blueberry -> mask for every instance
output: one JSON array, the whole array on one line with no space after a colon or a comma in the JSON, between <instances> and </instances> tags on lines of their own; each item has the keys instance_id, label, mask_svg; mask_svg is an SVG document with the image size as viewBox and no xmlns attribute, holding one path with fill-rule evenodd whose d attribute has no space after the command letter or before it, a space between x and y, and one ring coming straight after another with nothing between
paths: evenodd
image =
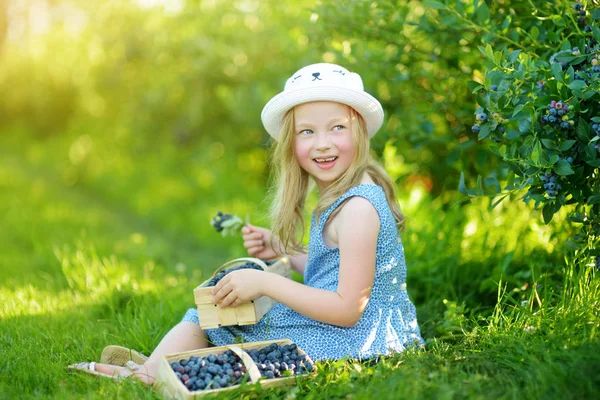
<instances>
[{"instance_id":1,"label":"blueberry","mask_svg":"<svg viewBox=\"0 0 600 400\"><path fill-rule=\"evenodd\" d=\"M570 128L571 125L570 125L568 121L565 121L561 123L560 126L562 129L566 129Z\"/></svg>"},{"instance_id":2,"label":"blueberry","mask_svg":"<svg viewBox=\"0 0 600 400\"><path fill-rule=\"evenodd\" d=\"M573 158L572 157L569 157L565 160L570 164L574 163L573 162Z\"/></svg>"},{"instance_id":3,"label":"blueberry","mask_svg":"<svg viewBox=\"0 0 600 400\"><path fill-rule=\"evenodd\" d=\"M552 116L557 115L558 111L556 108L552 108L549 110L549 114Z\"/></svg>"},{"instance_id":4,"label":"blueberry","mask_svg":"<svg viewBox=\"0 0 600 400\"><path fill-rule=\"evenodd\" d=\"M480 131L480 126L476 125L473 125L471 128L472 132L476 134L478 134Z\"/></svg>"},{"instance_id":5,"label":"blueberry","mask_svg":"<svg viewBox=\"0 0 600 400\"><path fill-rule=\"evenodd\" d=\"M485 122L487 119L487 115L484 113L480 113L476 115L476 119L479 121Z\"/></svg>"},{"instance_id":6,"label":"blueberry","mask_svg":"<svg viewBox=\"0 0 600 400\"><path fill-rule=\"evenodd\" d=\"M555 182L557 178L555 177L557 176L550 176L549 181L551 182Z\"/></svg>"},{"instance_id":7,"label":"blueberry","mask_svg":"<svg viewBox=\"0 0 600 400\"><path fill-rule=\"evenodd\" d=\"M548 117L548 121L551 123L555 123L557 120L557 118L556 117L551 115L551 116Z\"/></svg>"},{"instance_id":8,"label":"blueberry","mask_svg":"<svg viewBox=\"0 0 600 400\"><path fill-rule=\"evenodd\" d=\"M491 91L496 91L498 88L498 86L496 85L491 85L490 88Z\"/></svg>"},{"instance_id":9,"label":"blueberry","mask_svg":"<svg viewBox=\"0 0 600 400\"><path fill-rule=\"evenodd\" d=\"M498 128L500 133L504 133L505 132L505 128L503 126L499 126Z\"/></svg>"},{"instance_id":10,"label":"blueberry","mask_svg":"<svg viewBox=\"0 0 600 400\"><path fill-rule=\"evenodd\" d=\"M265 372L265 376L269 379L274 378L274 372L269 370Z\"/></svg>"}]
</instances>

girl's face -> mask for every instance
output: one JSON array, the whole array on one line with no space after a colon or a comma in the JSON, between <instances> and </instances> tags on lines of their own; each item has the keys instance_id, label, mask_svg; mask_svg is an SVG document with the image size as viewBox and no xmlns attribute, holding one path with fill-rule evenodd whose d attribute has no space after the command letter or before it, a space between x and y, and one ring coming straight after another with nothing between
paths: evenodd
<instances>
[{"instance_id":1,"label":"girl's face","mask_svg":"<svg viewBox=\"0 0 600 400\"><path fill-rule=\"evenodd\" d=\"M348 107L340 103L325 101L320 101L297 105L294 110L295 127L293 144L295 157L300 166L312 176L320 190L322 192L348 169L354 158L356 150L351 128L350 113Z\"/></svg>"}]
</instances>

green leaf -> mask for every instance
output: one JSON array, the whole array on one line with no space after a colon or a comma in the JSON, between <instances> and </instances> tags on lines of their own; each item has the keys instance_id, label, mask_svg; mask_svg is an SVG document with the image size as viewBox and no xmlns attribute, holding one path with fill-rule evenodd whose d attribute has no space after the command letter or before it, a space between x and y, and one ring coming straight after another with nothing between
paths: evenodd
<instances>
[{"instance_id":1,"label":"green leaf","mask_svg":"<svg viewBox=\"0 0 600 400\"><path fill-rule=\"evenodd\" d=\"M484 194L482 179L482 178L479 174L477 178L476 190L476 194L479 196L483 196Z\"/></svg>"},{"instance_id":2,"label":"green leaf","mask_svg":"<svg viewBox=\"0 0 600 400\"><path fill-rule=\"evenodd\" d=\"M570 89L573 90L581 90L587 87L586 83L582 80L573 80L569 85Z\"/></svg>"},{"instance_id":3,"label":"green leaf","mask_svg":"<svg viewBox=\"0 0 600 400\"><path fill-rule=\"evenodd\" d=\"M552 203L546 203L542 211L543 217L545 224L546 224L550 223L553 217L554 213L554 208Z\"/></svg>"},{"instance_id":4,"label":"green leaf","mask_svg":"<svg viewBox=\"0 0 600 400\"><path fill-rule=\"evenodd\" d=\"M427 0L423 2L423 5L435 9L446 9L447 7L446 5L440 2L433 0Z\"/></svg>"},{"instance_id":5,"label":"green leaf","mask_svg":"<svg viewBox=\"0 0 600 400\"><path fill-rule=\"evenodd\" d=\"M600 203L600 195L592 195L587 199L587 203L588 205L592 205L598 203Z\"/></svg>"},{"instance_id":6,"label":"green leaf","mask_svg":"<svg viewBox=\"0 0 600 400\"><path fill-rule=\"evenodd\" d=\"M493 49L492 48L490 44L487 44L485 48L485 53L488 58L493 61L494 59Z\"/></svg>"},{"instance_id":7,"label":"green leaf","mask_svg":"<svg viewBox=\"0 0 600 400\"><path fill-rule=\"evenodd\" d=\"M489 177L485 179L485 185L486 189L492 188L494 189L492 193L492 194L496 194L501 191L500 185L496 177Z\"/></svg>"},{"instance_id":8,"label":"green leaf","mask_svg":"<svg viewBox=\"0 0 600 400\"><path fill-rule=\"evenodd\" d=\"M514 63L518 57L522 50L516 50L512 52L511 53L508 58L511 63Z\"/></svg>"},{"instance_id":9,"label":"green leaf","mask_svg":"<svg viewBox=\"0 0 600 400\"><path fill-rule=\"evenodd\" d=\"M563 159L564 160L559 160L552 168L553 171L557 174L563 176L574 174L574 172L570 165L567 161Z\"/></svg>"},{"instance_id":10,"label":"green leaf","mask_svg":"<svg viewBox=\"0 0 600 400\"><path fill-rule=\"evenodd\" d=\"M484 0L478 10L477 8L476 14L477 20L480 24L484 24L489 18L490 14L489 13L489 9L487 5Z\"/></svg>"},{"instance_id":11,"label":"green leaf","mask_svg":"<svg viewBox=\"0 0 600 400\"><path fill-rule=\"evenodd\" d=\"M522 133L529 133L531 130L531 119L530 117L526 117L524 118L523 118L518 121L519 131Z\"/></svg>"},{"instance_id":12,"label":"green leaf","mask_svg":"<svg viewBox=\"0 0 600 400\"><path fill-rule=\"evenodd\" d=\"M538 27L534 25L530 30L530 34L533 40L535 40L537 39L539 35L539 31Z\"/></svg>"},{"instance_id":13,"label":"green leaf","mask_svg":"<svg viewBox=\"0 0 600 400\"><path fill-rule=\"evenodd\" d=\"M476 193L472 190L468 190L466 187L464 180L464 172L461 172L459 182L459 186L458 188L459 192L471 196L475 194Z\"/></svg>"},{"instance_id":14,"label":"green leaf","mask_svg":"<svg viewBox=\"0 0 600 400\"><path fill-rule=\"evenodd\" d=\"M512 114L512 117L515 117L525 106L525 104L520 104L516 106Z\"/></svg>"},{"instance_id":15,"label":"green leaf","mask_svg":"<svg viewBox=\"0 0 600 400\"><path fill-rule=\"evenodd\" d=\"M478 135L478 139L481 140L482 140L489 136L490 132L490 128L488 124L485 124L480 127L480 131Z\"/></svg>"},{"instance_id":16,"label":"green leaf","mask_svg":"<svg viewBox=\"0 0 600 400\"><path fill-rule=\"evenodd\" d=\"M533 161L534 165L538 165L540 160L540 156L541 150L538 142L533 146L531 154L531 160Z\"/></svg>"},{"instance_id":17,"label":"green leaf","mask_svg":"<svg viewBox=\"0 0 600 400\"><path fill-rule=\"evenodd\" d=\"M590 129L589 125L585 120L584 118L580 118L579 123L578 123L576 132L577 136L581 141L588 142L590 139L589 135L590 133Z\"/></svg>"},{"instance_id":18,"label":"green leaf","mask_svg":"<svg viewBox=\"0 0 600 400\"><path fill-rule=\"evenodd\" d=\"M544 138L546 139L541 139L541 141L544 146L545 147L552 150L557 150L557 148L553 140Z\"/></svg>"},{"instance_id":19,"label":"green leaf","mask_svg":"<svg viewBox=\"0 0 600 400\"><path fill-rule=\"evenodd\" d=\"M567 151L578 141L570 139L569 140L565 140L560 146L560 150L563 151Z\"/></svg>"},{"instance_id":20,"label":"green leaf","mask_svg":"<svg viewBox=\"0 0 600 400\"><path fill-rule=\"evenodd\" d=\"M566 22L565 21L561 16L557 15L553 15L552 18L553 23L557 26L562 27L566 26Z\"/></svg>"},{"instance_id":21,"label":"green leaf","mask_svg":"<svg viewBox=\"0 0 600 400\"><path fill-rule=\"evenodd\" d=\"M565 83L564 82L564 77L561 65L557 62L556 62L551 65L551 68L554 76L557 81Z\"/></svg>"},{"instance_id":22,"label":"green leaf","mask_svg":"<svg viewBox=\"0 0 600 400\"><path fill-rule=\"evenodd\" d=\"M472 91L472 93L476 93L477 92L483 88L485 87L483 85L479 85L475 87Z\"/></svg>"}]
</instances>

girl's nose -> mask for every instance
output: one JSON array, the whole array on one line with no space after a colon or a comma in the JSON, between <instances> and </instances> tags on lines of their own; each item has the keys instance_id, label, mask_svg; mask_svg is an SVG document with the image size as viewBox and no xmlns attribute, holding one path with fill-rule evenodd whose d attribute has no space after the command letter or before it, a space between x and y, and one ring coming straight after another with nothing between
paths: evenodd
<instances>
[{"instance_id":1,"label":"girl's nose","mask_svg":"<svg viewBox=\"0 0 600 400\"><path fill-rule=\"evenodd\" d=\"M314 147L318 150L325 150L331 148L331 141L329 135L325 133L326 134L317 134L316 142Z\"/></svg>"}]
</instances>

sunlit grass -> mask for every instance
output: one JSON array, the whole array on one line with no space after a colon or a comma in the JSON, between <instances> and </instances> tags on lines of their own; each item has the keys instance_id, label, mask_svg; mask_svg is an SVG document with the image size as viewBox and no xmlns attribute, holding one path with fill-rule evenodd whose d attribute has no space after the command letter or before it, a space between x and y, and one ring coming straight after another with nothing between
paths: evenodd
<instances>
[{"instance_id":1,"label":"sunlit grass","mask_svg":"<svg viewBox=\"0 0 600 400\"><path fill-rule=\"evenodd\" d=\"M241 193L238 181L227 178L232 170L213 170L220 189L192 194L198 187L193 175L199 163L169 150L154 154L132 155L124 149L104 149L100 140L94 150L102 161L93 174L77 169L77 181L65 180L65 172L74 166L68 155L73 139L60 138L46 143L4 140L0 168L0 205L2 233L0 268L0 394L15 398L157 398L154 392L137 385L66 374L65 367L72 362L97 359L104 345L123 344L149 354L163 336L193 304L192 289L226 259L244 255L239 238L223 238L212 230L207 220L217 208L246 215L260 224L264 209L260 179L250 180ZM318 376L291 389L275 389L260 393L251 388L224 394L223 398L398 398L550 398L589 397L600 388L599 378L593 373L600 365L598 338L600 287L594 268L583 258L564 260L562 243L569 232L556 228L564 223L564 214L557 214L552 225L543 225L540 214L515 198L492 210L484 198L465 206L448 207L459 199L431 199L424 187L416 185L403 191L400 200L408 219L403 239L409 270L408 292L417 306L420 325L428 346L425 352L409 351L373 366L347 361L321 363ZM137 167L120 175L118 167L130 163ZM148 196L148 209L139 207L140 196ZM104 158L112 150L114 158Z\"/></svg>"}]
</instances>

